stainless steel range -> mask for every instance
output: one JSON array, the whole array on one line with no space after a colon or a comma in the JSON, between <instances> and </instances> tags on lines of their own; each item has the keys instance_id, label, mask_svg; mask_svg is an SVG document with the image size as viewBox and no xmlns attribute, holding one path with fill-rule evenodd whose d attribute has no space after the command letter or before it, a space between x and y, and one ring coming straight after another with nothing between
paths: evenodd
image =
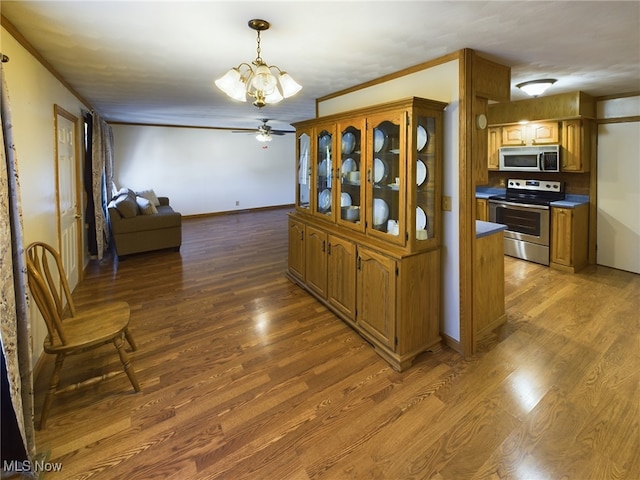
<instances>
[{"instance_id":1,"label":"stainless steel range","mask_svg":"<svg viewBox=\"0 0 640 480\"><path fill-rule=\"evenodd\" d=\"M550 203L554 201L563 200L565 196L563 182L514 179L508 179L506 194L489 197L489 221L507 225L504 235L504 244L505 254L515 257L546 265L550 264Z\"/></svg>"}]
</instances>

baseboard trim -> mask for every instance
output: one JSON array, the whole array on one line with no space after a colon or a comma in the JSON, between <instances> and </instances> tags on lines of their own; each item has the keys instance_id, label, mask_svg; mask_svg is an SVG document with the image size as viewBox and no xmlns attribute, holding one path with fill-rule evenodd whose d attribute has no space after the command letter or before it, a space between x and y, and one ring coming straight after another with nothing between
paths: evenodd
<instances>
[{"instance_id":1,"label":"baseboard trim","mask_svg":"<svg viewBox=\"0 0 640 480\"><path fill-rule=\"evenodd\" d=\"M187 219L196 218L214 217L215 216L230 215L242 213L256 212L289 208L293 208L296 206L293 204L285 204L281 205L269 206L246 209L231 210L227 211L213 212L199 214L183 215L183 218Z\"/></svg>"},{"instance_id":2,"label":"baseboard trim","mask_svg":"<svg viewBox=\"0 0 640 480\"><path fill-rule=\"evenodd\" d=\"M442 342L447 346L455 351L461 355L464 355L460 341L454 339L446 334L442 332L440 334L442 338Z\"/></svg>"}]
</instances>

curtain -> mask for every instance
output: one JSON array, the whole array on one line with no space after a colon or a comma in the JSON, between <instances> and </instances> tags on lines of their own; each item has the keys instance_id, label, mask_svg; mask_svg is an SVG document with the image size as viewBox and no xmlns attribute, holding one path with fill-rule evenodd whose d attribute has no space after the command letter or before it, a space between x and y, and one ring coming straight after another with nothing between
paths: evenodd
<instances>
[{"instance_id":1,"label":"curtain","mask_svg":"<svg viewBox=\"0 0 640 480\"><path fill-rule=\"evenodd\" d=\"M95 227L95 235L98 260L102 259L108 246L109 234L106 211L108 202L112 199L113 169L113 136L111 127L97 113L92 112L92 124L91 147L92 176L91 183L94 207Z\"/></svg>"},{"instance_id":2,"label":"curtain","mask_svg":"<svg viewBox=\"0 0 640 480\"><path fill-rule=\"evenodd\" d=\"M27 286L25 257L22 233L22 213L17 161L14 144L8 94L4 74L4 67L0 63L1 90L1 113L2 127L1 131L3 166L0 170L0 266L0 335L10 395L11 404L26 455L26 460L32 461L35 456L33 385L33 377L30 327L27 315Z\"/></svg>"}]
</instances>

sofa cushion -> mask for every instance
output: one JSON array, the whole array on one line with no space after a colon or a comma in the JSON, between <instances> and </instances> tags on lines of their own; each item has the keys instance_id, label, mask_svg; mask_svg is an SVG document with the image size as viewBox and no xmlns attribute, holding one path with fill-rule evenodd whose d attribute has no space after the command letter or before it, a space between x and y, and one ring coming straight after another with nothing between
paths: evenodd
<instances>
[{"instance_id":1,"label":"sofa cushion","mask_svg":"<svg viewBox=\"0 0 640 480\"><path fill-rule=\"evenodd\" d=\"M160 206L160 202L156 194L153 189L147 189L149 190L144 190L136 192L136 195L145 198L151 202L155 207Z\"/></svg>"},{"instance_id":2,"label":"sofa cushion","mask_svg":"<svg viewBox=\"0 0 640 480\"><path fill-rule=\"evenodd\" d=\"M131 193L122 194L117 197L113 202L114 205L119 214L124 218L131 218L136 216L138 211L138 206L136 202L135 194L131 195L134 192L129 192Z\"/></svg>"},{"instance_id":3,"label":"sofa cushion","mask_svg":"<svg viewBox=\"0 0 640 480\"><path fill-rule=\"evenodd\" d=\"M151 215L139 215L134 218L127 218L121 219L115 225L112 221L112 230L114 234L122 234L146 231L151 231L151 235L158 234L153 232L154 230L169 229L177 227L181 227L181 214L175 211L169 206L158 207L158 213Z\"/></svg>"},{"instance_id":4,"label":"sofa cushion","mask_svg":"<svg viewBox=\"0 0 640 480\"><path fill-rule=\"evenodd\" d=\"M141 214L146 215L150 215L158 213L158 211L156 207L151 201L146 198L140 196L136 196L136 202Z\"/></svg>"}]
</instances>

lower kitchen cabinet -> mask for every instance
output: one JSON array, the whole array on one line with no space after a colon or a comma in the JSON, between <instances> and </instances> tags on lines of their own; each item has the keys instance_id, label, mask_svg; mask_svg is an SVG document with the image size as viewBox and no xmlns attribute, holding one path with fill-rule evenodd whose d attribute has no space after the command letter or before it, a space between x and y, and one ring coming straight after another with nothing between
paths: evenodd
<instances>
[{"instance_id":1,"label":"lower kitchen cabinet","mask_svg":"<svg viewBox=\"0 0 640 480\"><path fill-rule=\"evenodd\" d=\"M427 350L436 350L440 348L439 326L441 313L440 268L440 249L436 249L408 254L401 249L385 248L378 243L369 244L364 234L340 235L339 228L329 224L321 225L313 219L304 222L295 214L291 214L289 219L290 245L288 277L310 293L358 332L366 340L373 345L377 353L399 372L409 367L416 356ZM304 254L304 271L301 276L300 258Z\"/></svg>"},{"instance_id":2,"label":"lower kitchen cabinet","mask_svg":"<svg viewBox=\"0 0 640 480\"><path fill-rule=\"evenodd\" d=\"M483 221L489 221L489 213L488 200L486 199L476 198L476 219Z\"/></svg>"},{"instance_id":3,"label":"lower kitchen cabinet","mask_svg":"<svg viewBox=\"0 0 640 480\"><path fill-rule=\"evenodd\" d=\"M551 250L550 267L574 273L588 264L588 203L571 208L564 208L552 207L551 212Z\"/></svg>"}]
</instances>

